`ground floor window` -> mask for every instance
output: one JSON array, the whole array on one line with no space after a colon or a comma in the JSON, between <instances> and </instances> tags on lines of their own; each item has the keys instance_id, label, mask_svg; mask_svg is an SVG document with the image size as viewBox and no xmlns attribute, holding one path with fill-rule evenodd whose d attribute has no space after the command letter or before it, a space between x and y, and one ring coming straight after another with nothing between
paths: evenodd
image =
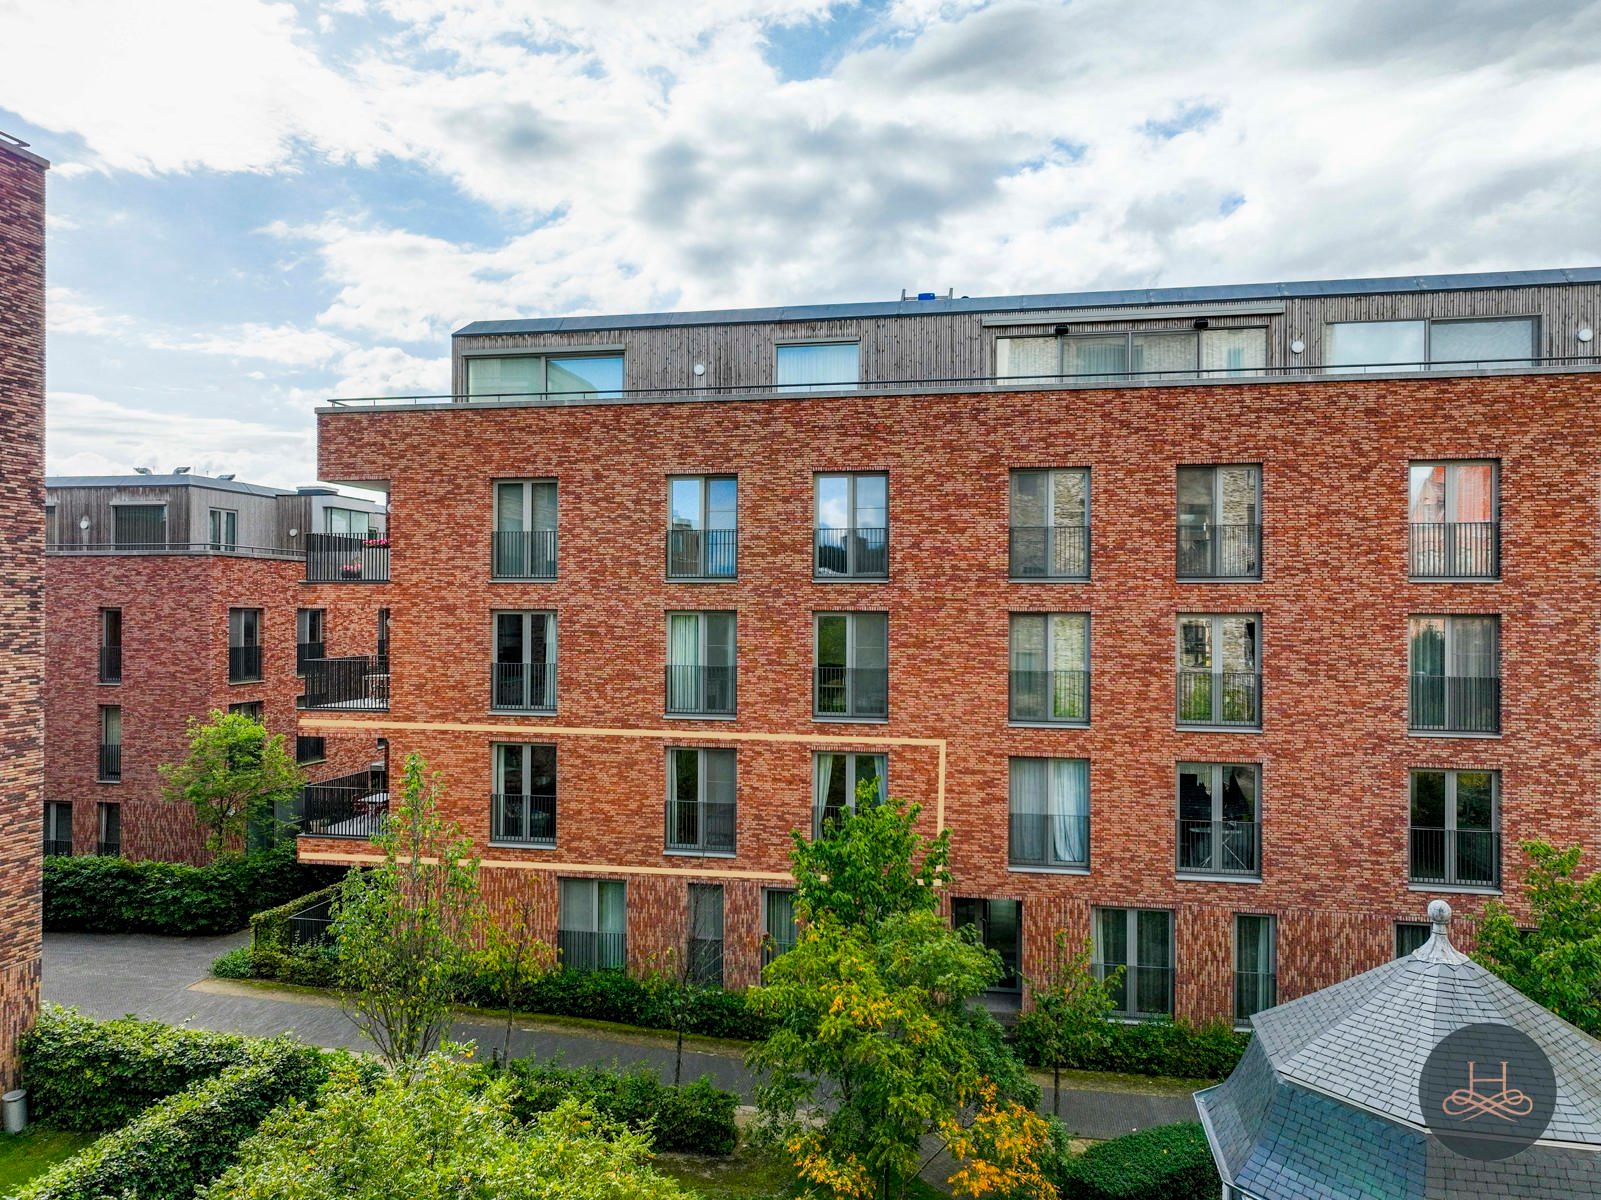
<instances>
[{"instance_id":1,"label":"ground floor window","mask_svg":"<svg viewBox=\"0 0 1601 1200\"><path fill-rule=\"evenodd\" d=\"M1397 922L1395 926L1395 957L1402 958L1411 954L1427 942L1433 931L1428 923Z\"/></svg>"},{"instance_id":2,"label":"ground floor window","mask_svg":"<svg viewBox=\"0 0 1601 1200\"><path fill-rule=\"evenodd\" d=\"M71 855L73 850L72 835L72 806L70 802L46 802L44 806L44 843L43 854L48 855Z\"/></svg>"},{"instance_id":3,"label":"ground floor window","mask_svg":"<svg viewBox=\"0 0 1601 1200\"><path fill-rule=\"evenodd\" d=\"M584 879L561 879L559 885L558 947L562 967L579 970L626 968L626 890L623 881Z\"/></svg>"},{"instance_id":4,"label":"ground floor window","mask_svg":"<svg viewBox=\"0 0 1601 1200\"><path fill-rule=\"evenodd\" d=\"M688 945L687 966L689 980L704 986L719 987L723 986L724 912L724 890L720 884L690 884L688 888Z\"/></svg>"},{"instance_id":5,"label":"ground floor window","mask_svg":"<svg viewBox=\"0 0 1601 1200\"><path fill-rule=\"evenodd\" d=\"M795 891L791 889L769 888L763 892L764 920L763 965L794 948L798 939L798 929L795 912Z\"/></svg>"},{"instance_id":6,"label":"ground floor window","mask_svg":"<svg viewBox=\"0 0 1601 1200\"><path fill-rule=\"evenodd\" d=\"M958 927L969 926L977 928L983 945L1000 956L1004 970L1003 976L991 988L997 991L1019 991L1021 984L1021 901L1009 899L955 898L952 907L953 924Z\"/></svg>"},{"instance_id":7,"label":"ground floor window","mask_svg":"<svg viewBox=\"0 0 1601 1200\"><path fill-rule=\"evenodd\" d=\"M1095 911L1094 942L1095 967L1101 979L1114 978L1110 989L1116 1015L1131 1018L1171 1016L1174 1010L1174 965L1173 920L1171 911L1122 908L1102 908Z\"/></svg>"},{"instance_id":8,"label":"ground floor window","mask_svg":"<svg viewBox=\"0 0 1601 1200\"><path fill-rule=\"evenodd\" d=\"M98 804L97 821L97 853L102 856L118 856L121 852L120 821L120 804L103 802Z\"/></svg>"},{"instance_id":9,"label":"ground floor window","mask_svg":"<svg viewBox=\"0 0 1601 1200\"><path fill-rule=\"evenodd\" d=\"M1235 970L1234 1017L1236 1023L1244 1024L1255 1014L1275 1006L1277 1002L1276 937L1276 919L1270 915L1250 914L1237 914L1235 918L1234 947Z\"/></svg>"}]
</instances>

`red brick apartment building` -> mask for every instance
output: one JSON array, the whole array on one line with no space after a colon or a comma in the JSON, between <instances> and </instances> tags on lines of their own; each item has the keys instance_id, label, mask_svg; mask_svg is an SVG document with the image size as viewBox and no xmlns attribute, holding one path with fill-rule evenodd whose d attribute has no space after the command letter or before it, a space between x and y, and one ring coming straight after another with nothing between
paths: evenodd
<instances>
[{"instance_id":1,"label":"red brick apartment building","mask_svg":"<svg viewBox=\"0 0 1601 1200\"><path fill-rule=\"evenodd\" d=\"M39 1001L40 957L40 873L39 832L42 710L40 705L43 629L43 528L38 518L43 490L44 373L45 172L49 164L16 139L0 133L0 526L5 532L0 537L0 1086L15 1086L17 1036L33 1024Z\"/></svg>"},{"instance_id":2,"label":"red brick apartment building","mask_svg":"<svg viewBox=\"0 0 1601 1200\"><path fill-rule=\"evenodd\" d=\"M1519 842L1536 836L1597 851L1601 530L1600 268L1583 270L473 323L455 335L453 396L335 402L319 412L320 476L385 492L398 528L391 581L377 588L391 614L393 672L384 712L353 691L302 712L303 732L385 738L444 774L448 812L476 837L494 893L529 895L570 963L641 966L672 945L708 977L743 986L792 935L788 839L852 800L852 781L874 777L953 834L952 918L977 924L1016 977L1041 970L1061 929L1128 971L1118 997L1124 1014L1238 1017L1368 968L1415 944L1429 898L1446 892L1469 918L1493 895L1521 908ZM305 860L358 863L370 808L299 839Z\"/></svg>"},{"instance_id":3,"label":"red brick apartment building","mask_svg":"<svg viewBox=\"0 0 1601 1200\"><path fill-rule=\"evenodd\" d=\"M194 862L205 860L204 838L188 806L163 798L159 767L185 756L187 719L216 710L249 712L288 737L313 783L302 802L316 808L330 791L381 792L382 755L371 740L297 736L296 708L354 670L381 688L382 598L369 584L387 576L388 542L384 514L369 502L341 496L331 488L276 489L185 472L46 480L44 848L50 854L105 854Z\"/></svg>"}]
</instances>

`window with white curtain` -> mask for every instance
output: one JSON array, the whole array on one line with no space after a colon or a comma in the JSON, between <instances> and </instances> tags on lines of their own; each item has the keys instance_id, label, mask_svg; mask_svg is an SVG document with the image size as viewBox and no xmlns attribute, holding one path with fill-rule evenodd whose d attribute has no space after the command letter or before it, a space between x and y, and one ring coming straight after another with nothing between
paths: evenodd
<instances>
[{"instance_id":1,"label":"window with white curtain","mask_svg":"<svg viewBox=\"0 0 1601 1200\"><path fill-rule=\"evenodd\" d=\"M734 750L673 747L667 751L667 780L666 849L676 853L732 854L735 849L736 827L736 755Z\"/></svg>"},{"instance_id":2,"label":"window with white curtain","mask_svg":"<svg viewBox=\"0 0 1601 1200\"><path fill-rule=\"evenodd\" d=\"M799 931L796 918L795 891L789 888L766 888L763 893L763 965L794 948L798 939Z\"/></svg>"},{"instance_id":3,"label":"window with white curtain","mask_svg":"<svg viewBox=\"0 0 1601 1200\"><path fill-rule=\"evenodd\" d=\"M1442 579L1497 577L1499 570L1498 463L1490 460L1415 462L1409 465L1409 574L1415 578Z\"/></svg>"},{"instance_id":4,"label":"window with white curtain","mask_svg":"<svg viewBox=\"0 0 1601 1200\"><path fill-rule=\"evenodd\" d=\"M1415 731L1493 733L1499 731L1500 691L1499 617L1495 615L1451 615L1412 616L1409 623L1410 727Z\"/></svg>"},{"instance_id":5,"label":"window with white curtain","mask_svg":"<svg viewBox=\"0 0 1601 1200\"><path fill-rule=\"evenodd\" d=\"M1010 718L1013 722L1083 724L1089 720L1089 614L1080 613L1013 613L1010 619Z\"/></svg>"},{"instance_id":6,"label":"window with white curtain","mask_svg":"<svg viewBox=\"0 0 1601 1200\"><path fill-rule=\"evenodd\" d=\"M1009 860L1012 867L1085 869L1089 864L1090 811L1089 804L1089 764L1087 759L1014 757L1010 759L1009 802Z\"/></svg>"},{"instance_id":7,"label":"window with white curtain","mask_svg":"<svg viewBox=\"0 0 1601 1200\"><path fill-rule=\"evenodd\" d=\"M669 714L698 714L731 715L735 712L735 639L736 615L732 612L677 612L668 614L666 710Z\"/></svg>"},{"instance_id":8,"label":"window with white curtain","mask_svg":"<svg viewBox=\"0 0 1601 1200\"><path fill-rule=\"evenodd\" d=\"M1258 327L1131 331L996 338L995 367L996 379L1049 383L1061 380L1096 381L1127 377L1156 378L1207 375L1255 374L1265 370L1267 355L1267 329Z\"/></svg>"},{"instance_id":9,"label":"window with white curtain","mask_svg":"<svg viewBox=\"0 0 1601 1200\"><path fill-rule=\"evenodd\" d=\"M828 390L855 387L860 381L860 357L859 342L782 343L776 347L774 386L786 391Z\"/></svg>"},{"instance_id":10,"label":"window with white curtain","mask_svg":"<svg viewBox=\"0 0 1601 1200\"><path fill-rule=\"evenodd\" d=\"M558 943L561 966L567 970L624 969L627 964L626 939L626 889L623 881L563 878L559 882Z\"/></svg>"},{"instance_id":11,"label":"window with white curtain","mask_svg":"<svg viewBox=\"0 0 1601 1200\"><path fill-rule=\"evenodd\" d=\"M819 752L814 755L814 837L821 837L828 827L841 821L847 813L854 813L861 802L878 803L885 797L887 786L887 759L886 755L846 752Z\"/></svg>"}]
</instances>

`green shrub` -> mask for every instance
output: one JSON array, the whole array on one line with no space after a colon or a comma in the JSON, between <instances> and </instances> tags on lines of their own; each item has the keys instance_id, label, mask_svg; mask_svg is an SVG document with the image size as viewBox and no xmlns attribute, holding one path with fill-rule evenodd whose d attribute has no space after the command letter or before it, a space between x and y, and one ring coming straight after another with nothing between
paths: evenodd
<instances>
[{"instance_id":1,"label":"green shrub","mask_svg":"<svg viewBox=\"0 0 1601 1200\"><path fill-rule=\"evenodd\" d=\"M210 973L213 977L225 979L248 979L254 977L254 967L250 946L240 946L221 955L211 964Z\"/></svg>"},{"instance_id":2,"label":"green shrub","mask_svg":"<svg viewBox=\"0 0 1601 1200\"><path fill-rule=\"evenodd\" d=\"M1201 1126L1194 1122L1159 1126L1098 1144L1077 1157L1059 1160L1053 1181L1062 1200L1216 1200L1222 1186Z\"/></svg>"},{"instance_id":3,"label":"green shrub","mask_svg":"<svg viewBox=\"0 0 1601 1200\"><path fill-rule=\"evenodd\" d=\"M1086 1042L1080 1053L1068 1055L1063 1068L1200 1079L1223 1079L1233 1070L1249 1042L1249 1034L1238 1032L1222 1021L1198 1026L1186 1023L1163 1020L1131 1023L1109 1022L1101 1038ZM1044 1066L1023 1024L1014 1044L1020 1056L1032 1066Z\"/></svg>"},{"instance_id":4,"label":"green shrub","mask_svg":"<svg viewBox=\"0 0 1601 1200\"><path fill-rule=\"evenodd\" d=\"M704 1078L678 1088L665 1085L652 1072L642 1069L626 1074L592 1068L559 1068L523 1059L511 1061L501 1072L511 1080L510 1106L514 1115L526 1122L539 1113L555 1110L564 1100L574 1099L592 1106L597 1115L636 1130L651 1132L655 1149L725 1155L733 1152L737 1137L734 1116L737 1098Z\"/></svg>"},{"instance_id":5,"label":"green shrub","mask_svg":"<svg viewBox=\"0 0 1601 1200\"><path fill-rule=\"evenodd\" d=\"M299 913L320 904L331 903L338 894L340 886L336 883L311 893L299 895L277 906L255 913L250 919L252 934L252 969L255 977L306 986L329 987L336 982L336 959L331 947L324 945L291 945L289 919Z\"/></svg>"}]
</instances>

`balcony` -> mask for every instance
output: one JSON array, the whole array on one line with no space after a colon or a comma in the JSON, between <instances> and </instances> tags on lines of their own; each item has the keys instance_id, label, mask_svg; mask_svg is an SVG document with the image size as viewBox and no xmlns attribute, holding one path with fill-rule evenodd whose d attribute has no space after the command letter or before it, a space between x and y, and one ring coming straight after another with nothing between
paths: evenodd
<instances>
[{"instance_id":1,"label":"balcony","mask_svg":"<svg viewBox=\"0 0 1601 1200\"><path fill-rule=\"evenodd\" d=\"M1261 675L1253 672L1182 669L1177 672L1177 721L1179 725L1252 729L1261 726L1260 696L1261 692Z\"/></svg>"},{"instance_id":2,"label":"balcony","mask_svg":"<svg viewBox=\"0 0 1601 1200\"><path fill-rule=\"evenodd\" d=\"M298 707L308 710L326 710L387 711L389 706L389 663L386 655L366 657L360 656L309 660L306 664L303 695L299 698Z\"/></svg>"},{"instance_id":3,"label":"balcony","mask_svg":"<svg viewBox=\"0 0 1601 1200\"><path fill-rule=\"evenodd\" d=\"M390 578L390 543L387 536L366 537L330 534L305 534L306 582L388 582Z\"/></svg>"},{"instance_id":4,"label":"balcony","mask_svg":"<svg viewBox=\"0 0 1601 1200\"><path fill-rule=\"evenodd\" d=\"M667 805L666 849L671 852L690 853L733 853L735 849L736 807L735 803L683 801L670 800Z\"/></svg>"},{"instance_id":5,"label":"balcony","mask_svg":"<svg viewBox=\"0 0 1601 1200\"><path fill-rule=\"evenodd\" d=\"M243 646L229 646L228 670L228 683L258 682L262 677L262 649L261 645Z\"/></svg>"},{"instance_id":6,"label":"balcony","mask_svg":"<svg viewBox=\"0 0 1601 1200\"><path fill-rule=\"evenodd\" d=\"M1083 580L1089 578L1090 548L1089 526L1082 524L1044 526L1012 526L1009 530L1009 577L1018 580Z\"/></svg>"},{"instance_id":7,"label":"balcony","mask_svg":"<svg viewBox=\"0 0 1601 1200\"><path fill-rule=\"evenodd\" d=\"M720 529L702 530L668 529L666 543L667 579L677 581L733 580L737 575L738 529Z\"/></svg>"},{"instance_id":8,"label":"balcony","mask_svg":"<svg viewBox=\"0 0 1601 1200\"><path fill-rule=\"evenodd\" d=\"M1260 824L1254 821L1201 821L1180 819L1177 823L1177 871L1182 874L1254 877L1260 877Z\"/></svg>"},{"instance_id":9,"label":"balcony","mask_svg":"<svg viewBox=\"0 0 1601 1200\"><path fill-rule=\"evenodd\" d=\"M312 660L325 658L326 645L323 641L297 642L296 667L296 674L303 676L306 672L307 663Z\"/></svg>"},{"instance_id":10,"label":"balcony","mask_svg":"<svg viewBox=\"0 0 1601 1200\"><path fill-rule=\"evenodd\" d=\"M556 795L551 793L539 795L515 794L494 794L491 798L491 841L498 843L509 843L537 848L556 848Z\"/></svg>"},{"instance_id":11,"label":"balcony","mask_svg":"<svg viewBox=\"0 0 1601 1200\"><path fill-rule=\"evenodd\" d=\"M43 856L71 856L73 851L71 839L54 839L46 838L43 842Z\"/></svg>"},{"instance_id":12,"label":"balcony","mask_svg":"<svg viewBox=\"0 0 1601 1200\"><path fill-rule=\"evenodd\" d=\"M556 711L557 681L557 665L554 659L543 662L521 663L494 663L491 667L491 689L490 706L493 711L538 712L552 712Z\"/></svg>"},{"instance_id":13,"label":"balcony","mask_svg":"<svg viewBox=\"0 0 1601 1200\"><path fill-rule=\"evenodd\" d=\"M1090 672L1081 670L1028 671L1014 670L1010 672L1010 694L1009 719L1015 723L1041 723L1071 725L1085 725L1089 723Z\"/></svg>"},{"instance_id":14,"label":"balcony","mask_svg":"<svg viewBox=\"0 0 1601 1200\"><path fill-rule=\"evenodd\" d=\"M1089 869L1090 817L1033 812L1014 812L1009 813L1009 864L1013 867L1041 869Z\"/></svg>"},{"instance_id":15,"label":"balcony","mask_svg":"<svg viewBox=\"0 0 1601 1200\"><path fill-rule=\"evenodd\" d=\"M492 578L499 580L554 580L557 575L557 534L555 530L541 531L497 531L492 534Z\"/></svg>"},{"instance_id":16,"label":"balcony","mask_svg":"<svg viewBox=\"0 0 1601 1200\"><path fill-rule=\"evenodd\" d=\"M1471 830L1411 826L1409 832L1409 882L1421 885L1500 888L1501 837L1499 830Z\"/></svg>"},{"instance_id":17,"label":"balcony","mask_svg":"<svg viewBox=\"0 0 1601 1200\"><path fill-rule=\"evenodd\" d=\"M880 580L887 578L887 528L859 528L852 529L819 527L814 530L814 577L822 579L857 579Z\"/></svg>"},{"instance_id":18,"label":"balcony","mask_svg":"<svg viewBox=\"0 0 1601 1200\"><path fill-rule=\"evenodd\" d=\"M1414 579L1437 580L1494 580L1500 576L1500 522L1440 522L1436 523L1412 523L1409 527L1409 576Z\"/></svg>"},{"instance_id":19,"label":"balcony","mask_svg":"<svg viewBox=\"0 0 1601 1200\"><path fill-rule=\"evenodd\" d=\"M1276 972L1236 971L1234 986L1234 1020L1237 1025L1246 1025L1255 1014L1277 1006L1277 989Z\"/></svg>"},{"instance_id":20,"label":"balcony","mask_svg":"<svg viewBox=\"0 0 1601 1200\"><path fill-rule=\"evenodd\" d=\"M826 718L886 719L887 715L888 668L854 668L825 666L814 668L814 716Z\"/></svg>"},{"instance_id":21,"label":"balcony","mask_svg":"<svg viewBox=\"0 0 1601 1200\"><path fill-rule=\"evenodd\" d=\"M1412 732L1474 734L1494 734L1500 732L1501 677L1452 676L1414 673L1410 676L1409 728Z\"/></svg>"},{"instance_id":22,"label":"balcony","mask_svg":"<svg viewBox=\"0 0 1601 1200\"><path fill-rule=\"evenodd\" d=\"M1176 537L1176 575L1179 580L1247 580L1261 578L1261 529L1258 524L1236 525L1178 526Z\"/></svg>"},{"instance_id":23,"label":"balcony","mask_svg":"<svg viewBox=\"0 0 1601 1200\"><path fill-rule=\"evenodd\" d=\"M669 665L665 668L666 714L676 716L733 716L736 711L736 666L687 666Z\"/></svg>"},{"instance_id":24,"label":"balcony","mask_svg":"<svg viewBox=\"0 0 1601 1200\"><path fill-rule=\"evenodd\" d=\"M297 832L302 836L369 840L383 831L386 822L389 796L384 773L380 771L363 771L304 786Z\"/></svg>"},{"instance_id":25,"label":"balcony","mask_svg":"<svg viewBox=\"0 0 1601 1200\"><path fill-rule=\"evenodd\" d=\"M120 645L101 645L99 649L98 680L103 684L119 684L122 680L122 649Z\"/></svg>"},{"instance_id":26,"label":"balcony","mask_svg":"<svg viewBox=\"0 0 1601 1200\"><path fill-rule=\"evenodd\" d=\"M97 779L101 782L120 782L122 777L121 750L121 743L101 743L99 746Z\"/></svg>"},{"instance_id":27,"label":"balcony","mask_svg":"<svg viewBox=\"0 0 1601 1200\"><path fill-rule=\"evenodd\" d=\"M568 970L589 970L624 969L627 964L626 932L611 933L558 929L557 944L560 966Z\"/></svg>"}]
</instances>

